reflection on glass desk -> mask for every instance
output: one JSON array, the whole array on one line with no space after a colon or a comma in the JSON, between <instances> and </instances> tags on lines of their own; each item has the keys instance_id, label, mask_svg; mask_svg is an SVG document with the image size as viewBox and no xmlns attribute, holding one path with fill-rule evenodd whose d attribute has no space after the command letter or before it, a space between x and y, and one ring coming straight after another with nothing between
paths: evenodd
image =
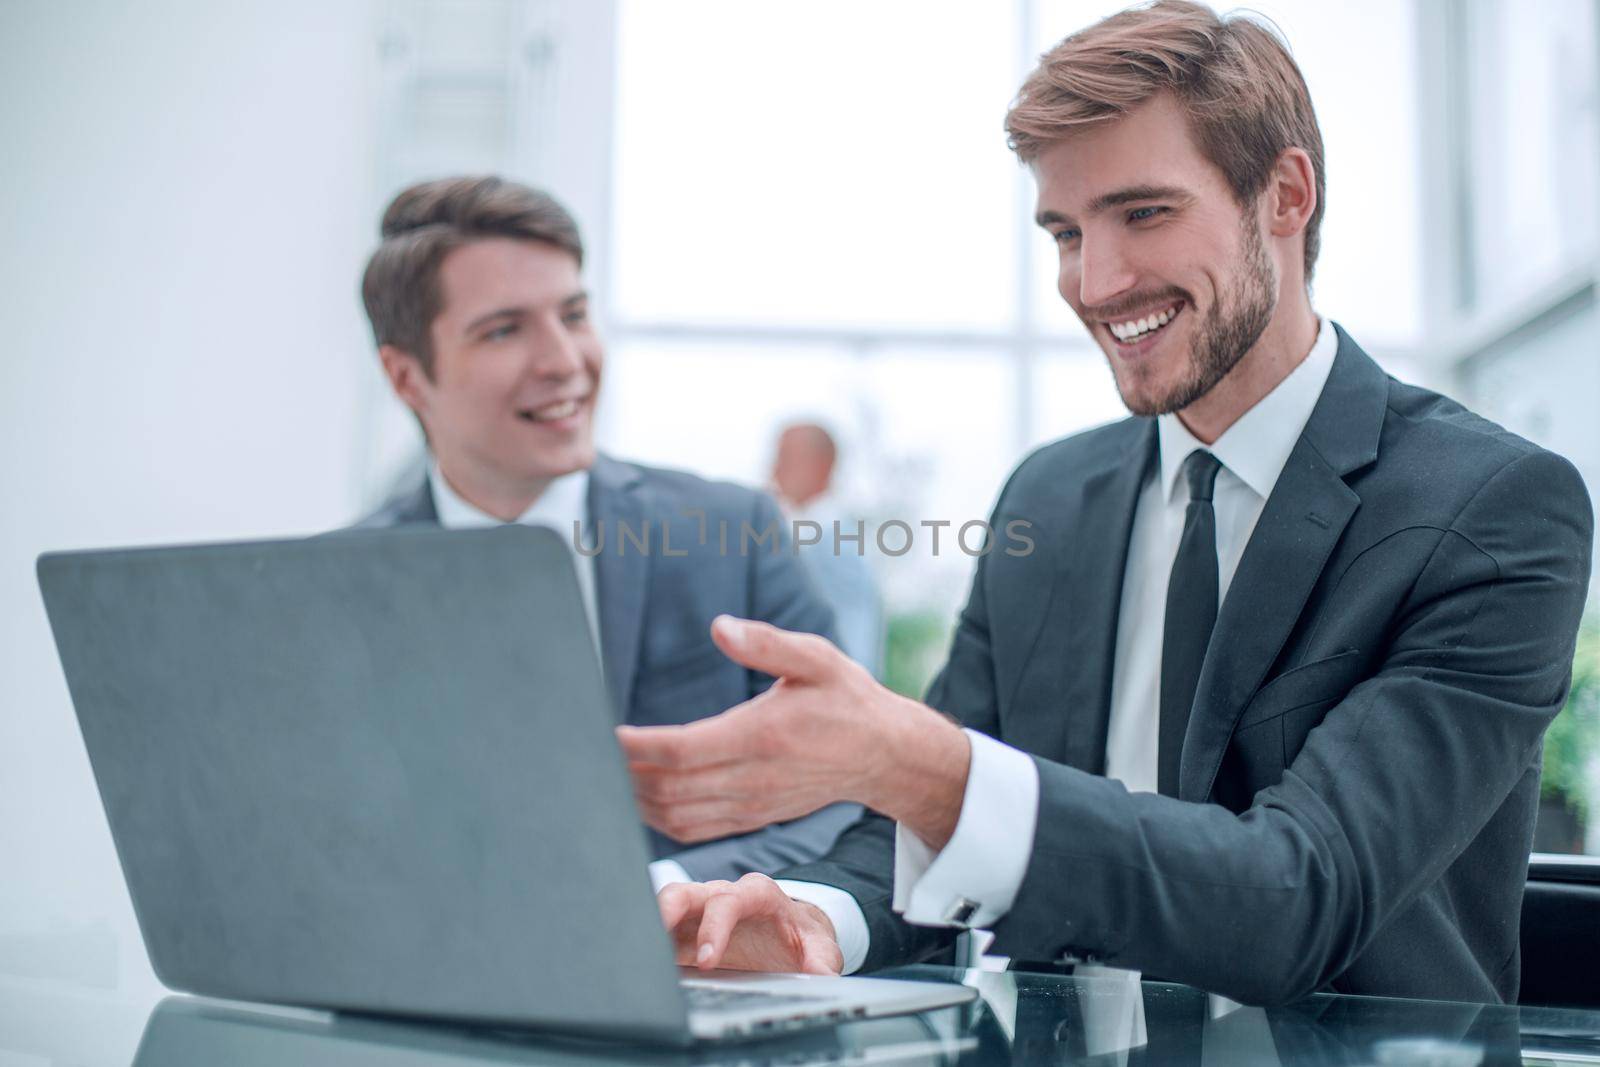
<instances>
[{"instance_id":1,"label":"reflection on glass desk","mask_svg":"<svg viewBox=\"0 0 1600 1067\"><path fill-rule=\"evenodd\" d=\"M655 1049L241 1004L187 997L167 997L148 1014L131 1059L135 1067L195 1067L228 1064L346 1067L381 1063L425 1067L494 1064L600 1065L783 1064L1183 1064L1198 1067L1314 1064L1449 1067L1479 1065L1600 1063L1600 1012L1320 995L1277 1009L1247 1008L1184 986L1135 981L1115 974L1096 977L977 971L923 966L887 973L975 986L982 996L970 1005L909 1016L860 1022L775 1040L677 1050ZM57 1062L125 1065L129 1052L112 1053L113 1042L81 1040L102 1023L117 1024L104 1006L34 988L13 988L0 981L0 1064Z\"/></svg>"}]
</instances>

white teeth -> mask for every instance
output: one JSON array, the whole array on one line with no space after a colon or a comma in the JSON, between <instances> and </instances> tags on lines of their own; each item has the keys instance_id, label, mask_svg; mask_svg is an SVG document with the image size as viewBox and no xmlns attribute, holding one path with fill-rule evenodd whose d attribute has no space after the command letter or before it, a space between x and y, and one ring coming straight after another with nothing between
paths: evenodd
<instances>
[{"instance_id":1,"label":"white teeth","mask_svg":"<svg viewBox=\"0 0 1600 1067\"><path fill-rule=\"evenodd\" d=\"M1170 322L1177 312L1178 308L1174 307L1153 315L1122 323L1111 323L1108 327L1115 337L1124 341L1131 340L1160 327Z\"/></svg>"},{"instance_id":2,"label":"white teeth","mask_svg":"<svg viewBox=\"0 0 1600 1067\"><path fill-rule=\"evenodd\" d=\"M574 400L565 400L536 409L531 412L531 417L536 421L553 421L567 417L575 413L578 408L578 402Z\"/></svg>"}]
</instances>

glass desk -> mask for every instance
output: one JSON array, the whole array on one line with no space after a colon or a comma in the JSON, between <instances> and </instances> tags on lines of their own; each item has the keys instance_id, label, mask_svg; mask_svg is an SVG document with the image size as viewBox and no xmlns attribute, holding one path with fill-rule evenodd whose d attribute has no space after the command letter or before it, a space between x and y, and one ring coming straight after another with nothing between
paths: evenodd
<instances>
[{"instance_id":1,"label":"glass desk","mask_svg":"<svg viewBox=\"0 0 1600 1067\"><path fill-rule=\"evenodd\" d=\"M645 1049L250 1005L179 996L118 997L57 983L0 978L0 1065L80 1064L89 1067L212 1067L218 1065L341 1067L398 1063L411 1067L464 1067L471 1064L730 1064L1182 1064L1197 1067L1310 1064L1448 1067L1505 1064L1600 1064L1600 1012L1490 1006L1319 995L1280 1009L1245 1008L1187 987L1100 977L976 971L922 966L887 973L974 985L982 997L968 1006L906 1017L860 1022L772 1041L685 1050Z\"/></svg>"}]
</instances>

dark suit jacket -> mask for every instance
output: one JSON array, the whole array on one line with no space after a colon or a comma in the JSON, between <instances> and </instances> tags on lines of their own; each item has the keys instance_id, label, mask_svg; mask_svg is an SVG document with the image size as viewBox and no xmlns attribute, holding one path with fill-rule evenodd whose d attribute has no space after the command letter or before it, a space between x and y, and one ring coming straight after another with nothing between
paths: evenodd
<instances>
[{"instance_id":1,"label":"dark suit jacket","mask_svg":"<svg viewBox=\"0 0 1600 1067\"><path fill-rule=\"evenodd\" d=\"M773 679L731 662L711 643L708 625L721 612L762 620L784 628L832 636L832 616L792 552L777 508L766 495L728 483L713 483L688 474L623 462L601 455L590 470L588 517L605 541L593 561L604 673L619 720L635 725L679 724L719 713L764 691ZM673 858L696 880L735 878L750 871L768 871L821 856L861 809L841 803L789 823L687 848L652 830L648 832L656 858ZM427 480L359 522L357 529L439 522ZM753 539L770 528L779 530L783 543ZM756 533L747 541L741 538L744 523ZM727 552L718 534L727 523ZM584 547L591 552L597 545L591 532ZM634 540L623 539L624 524Z\"/></svg>"},{"instance_id":2,"label":"dark suit jacket","mask_svg":"<svg viewBox=\"0 0 1600 1067\"><path fill-rule=\"evenodd\" d=\"M1090 959L1143 970L1256 1004L1283 1002L1315 990L1481 1001L1514 1000L1517 991L1519 912L1538 794L1542 733L1564 701L1590 566L1593 513L1574 467L1438 395L1390 379L1341 329L1332 374L1261 515L1218 616L1182 752L1180 798L1134 793L1102 776L1121 585L1136 500L1158 449L1153 419L1131 419L1047 445L1022 463L1001 493L994 521L1030 520L1039 548L1026 558L995 551L980 561L947 663L928 694L931 705L1036 757L1041 789L1034 849L1014 907L996 925L993 952L1026 960ZM922 956L950 934L907 925L891 912L892 826L872 816L848 830L825 861L783 873L846 887L863 907L872 934L868 968Z\"/></svg>"}]
</instances>

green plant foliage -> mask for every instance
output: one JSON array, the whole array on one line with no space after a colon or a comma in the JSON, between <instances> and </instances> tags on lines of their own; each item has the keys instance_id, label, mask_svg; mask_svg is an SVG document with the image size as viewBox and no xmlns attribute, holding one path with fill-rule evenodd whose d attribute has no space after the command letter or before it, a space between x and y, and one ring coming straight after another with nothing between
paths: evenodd
<instances>
[{"instance_id":1,"label":"green plant foliage","mask_svg":"<svg viewBox=\"0 0 1600 1067\"><path fill-rule=\"evenodd\" d=\"M1590 768L1600 747L1600 618L1590 617L1580 628L1574 661L1572 686L1565 706L1553 721L1545 736L1541 795L1543 799L1565 804L1586 824L1591 801Z\"/></svg>"},{"instance_id":2,"label":"green plant foliage","mask_svg":"<svg viewBox=\"0 0 1600 1067\"><path fill-rule=\"evenodd\" d=\"M949 622L936 612L916 612L891 616L887 624L883 680L886 686L899 694L920 700L946 656L951 632Z\"/></svg>"}]
</instances>

